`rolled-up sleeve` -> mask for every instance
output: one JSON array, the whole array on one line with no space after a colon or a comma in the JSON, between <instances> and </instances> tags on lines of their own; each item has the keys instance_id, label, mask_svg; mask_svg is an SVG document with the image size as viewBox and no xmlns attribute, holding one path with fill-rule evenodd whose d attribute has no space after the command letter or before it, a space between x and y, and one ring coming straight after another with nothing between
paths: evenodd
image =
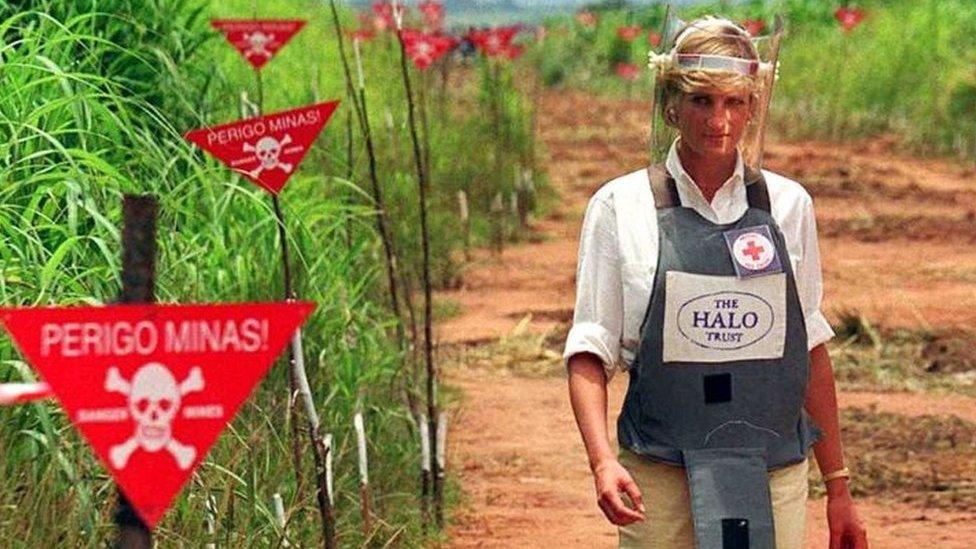
<instances>
[{"instance_id":1,"label":"rolled-up sleeve","mask_svg":"<svg viewBox=\"0 0 976 549\"><path fill-rule=\"evenodd\" d=\"M620 343L623 320L623 302L616 217L612 204L607 199L597 194L590 200L584 217L580 240L576 284L576 297L573 324L568 334L563 355L564 364L568 366L569 358L578 353L587 352L597 355L603 363L608 382L620 365Z\"/></svg>"},{"instance_id":2,"label":"rolled-up sleeve","mask_svg":"<svg viewBox=\"0 0 976 549\"><path fill-rule=\"evenodd\" d=\"M823 281L816 223L812 199L807 195L801 213L802 219L800 224L801 238L803 245L803 252L797 268L796 279L798 293L805 319L808 342L808 349L812 349L832 338L835 334L821 309L821 304L823 296Z\"/></svg>"}]
</instances>

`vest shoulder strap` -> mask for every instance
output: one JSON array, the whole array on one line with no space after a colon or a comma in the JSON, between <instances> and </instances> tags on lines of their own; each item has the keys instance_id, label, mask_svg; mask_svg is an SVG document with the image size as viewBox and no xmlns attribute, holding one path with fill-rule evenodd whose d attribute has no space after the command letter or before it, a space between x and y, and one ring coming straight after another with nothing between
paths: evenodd
<instances>
[{"instance_id":1,"label":"vest shoulder strap","mask_svg":"<svg viewBox=\"0 0 976 549\"><path fill-rule=\"evenodd\" d=\"M770 200L766 183L761 171L749 167L745 167L744 178L746 184L747 200L749 206L763 211L767 213L771 213Z\"/></svg>"},{"instance_id":2,"label":"vest shoulder strap","mask_svg":"<svg viewBox=\"0 0 976 549\"><path fill-rule=\"evenodd\" d=\"M681 205L675 182L662 164L655 164L648 167L648 175L656 209L664 209L676 207Z\"/></svg>"}]
</instances>

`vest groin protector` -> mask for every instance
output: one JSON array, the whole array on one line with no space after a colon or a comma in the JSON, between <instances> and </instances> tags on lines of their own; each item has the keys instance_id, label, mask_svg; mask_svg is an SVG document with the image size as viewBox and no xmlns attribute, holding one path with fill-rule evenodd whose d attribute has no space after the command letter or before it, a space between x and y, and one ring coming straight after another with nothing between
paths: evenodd
<instances>
[{"instance_id":1,"label":"vest groin protector","mask_svg":"<svg viewBox=\"0 0 976 549\"><path fill-rule=\"evenodd\" d=\"M620 443L645 458L686 468L690 491L695 533L698 549L776 549L767 471L802 462L819 435L803 409L809 372L806 328L784 237L770 214L768 191L760 172L746 168L748 208L742 218L728 225L715 225L690 208L681 207L675 183L661 165L649 169L659 231L659 256L651 296L640 331L641 338L617 428Z\"/></svg>"}]
</instances>

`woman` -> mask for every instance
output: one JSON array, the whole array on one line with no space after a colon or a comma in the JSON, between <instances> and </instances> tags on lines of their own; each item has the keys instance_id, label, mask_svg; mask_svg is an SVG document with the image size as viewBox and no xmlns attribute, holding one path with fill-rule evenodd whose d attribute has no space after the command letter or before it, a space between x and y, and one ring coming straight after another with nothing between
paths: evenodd
<instances>
[{"instance_id":1,"label":"woman","mask_svg":"<svg viewBox=\"0 0 976 549\"><path fill-rule=\"evenodd\" d=\"M820 311L822 284L812 200L799 184L776 174L754 170L744 162L743 135L754 129L766 70L747 32L730 21L708 17L693 22L676 34L670 54L651 56L662 96L661 116L678 134L663 164L626 175L604 185L591 199L584 219L579 258L576 311L564 354L569 372L570 397L594 477L599 507L619 529L621 547L688 548L801 548L803 543L809 447L813 447L826 486L831 549L867 547L866 535L847 486L850 474L843 465L832 364L824 344L834 334ZM616 370L629 370L631 380L618 423L619 456L612 452L607 429L607 383Z\"/></svg>"}]
</instances>

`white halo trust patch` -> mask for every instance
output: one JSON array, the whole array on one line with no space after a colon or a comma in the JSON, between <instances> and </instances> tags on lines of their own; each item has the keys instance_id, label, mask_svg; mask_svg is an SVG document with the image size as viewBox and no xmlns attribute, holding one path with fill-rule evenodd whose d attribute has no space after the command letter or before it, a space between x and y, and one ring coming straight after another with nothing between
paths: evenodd
<instances>
[{"instance_id":1,"label":"white halo trust patch","mask_svg":"<svg viewBox=\"0 0 976 549\"><path fill-rule=\"evenodd\" d=\"M663 332L663 362L704 362L709 363L782 358L784 352L786 329L786 274L782 273L750 278L702 275L669 270L666 274L666 297Z\"/></svg>"}]
</instances>

